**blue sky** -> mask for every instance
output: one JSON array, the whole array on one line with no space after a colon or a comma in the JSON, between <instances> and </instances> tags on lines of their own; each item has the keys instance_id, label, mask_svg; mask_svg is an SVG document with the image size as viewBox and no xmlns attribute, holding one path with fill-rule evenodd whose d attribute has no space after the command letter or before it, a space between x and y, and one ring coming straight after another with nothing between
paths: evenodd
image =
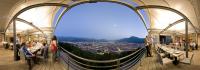
<instances>
[{"instance_id":1,"label":"blue sky","mask_svg":"<svg viewBox=\"0 0 200 70\"><path fill-rule=\"evenodd\" d=\"M66 13L65 14L62 18L55 31L55 35L57 36L72 37L82 37L86 38L105 39L113 40L117 39L126 38L133 36L143 38L147 35L147 31L144 26L144 25L141 20L135 12L129 8L125 6L113 3L99 2L97 3L88 3L79 5L74 7ZM60 14L61 10L56 14L56 17ZM144 13L146 12L142 11L143 14L146 14ZM145 18L147 19L146 15Z\"/></svg>"}]
</instances>

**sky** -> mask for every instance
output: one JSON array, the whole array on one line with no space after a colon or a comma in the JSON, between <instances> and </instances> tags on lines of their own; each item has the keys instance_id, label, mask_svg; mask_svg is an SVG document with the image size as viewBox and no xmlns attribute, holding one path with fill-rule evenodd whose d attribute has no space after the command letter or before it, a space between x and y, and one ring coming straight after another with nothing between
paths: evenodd
<instances>
[{"instance_id":1,"label":"sky","mask_svg":"<svg viewBox=\"0 0 200 70\"><path fill-rule=\"evenodd\" d=\"M144 38L147 34L147 30L146 30L144 25L141 20L135 12L129 8L125 6L114 3L100 2L96 3L87 3L76 6L71 9L67 12L65 14L60 21L56 29L54 34L57 36L68 37L81 37L86 38L103 39L114 40L123 38L127 38L133 36ZM56 15L57 18L59 14L60 14L62 10L59 10ZM148 19L146 16L147 15L144 16L146 20ZM142 11L142 14L145 14L145 13L146 12ZM57 19L54 19L54 24L56 20Z\"/></svg>"}]
</instances>

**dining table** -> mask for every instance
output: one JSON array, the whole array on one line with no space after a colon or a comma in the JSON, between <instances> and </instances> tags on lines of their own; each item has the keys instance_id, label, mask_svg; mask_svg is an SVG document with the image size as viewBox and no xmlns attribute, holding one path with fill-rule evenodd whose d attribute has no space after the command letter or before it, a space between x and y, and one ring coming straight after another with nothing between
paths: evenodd
<instances>
[{"instance_id":1,"label":"dining table","mask_svg":"<svg viewBox=\"0 0 200 70\"><path fill-rule=\"evenodd\" d=\"M38 50L39 52L42 47L43 46L36 46L38 45L31 47L29 49L31 53L36 54L37 54Z\"/></svg>"},{"instance_id":2,"label":"dining table","mask_svg":"<svg viewBox=\"0 0 200 70\"><path fill-rule=\"evenodd\" d=\"M159 48L170 55L174 57L174 61L173 62L176 66L179 62L178 58L183 55L184 55L185 52L174 48L172 48L168 46L160 46Z\"/></svg>"}]
</instances>

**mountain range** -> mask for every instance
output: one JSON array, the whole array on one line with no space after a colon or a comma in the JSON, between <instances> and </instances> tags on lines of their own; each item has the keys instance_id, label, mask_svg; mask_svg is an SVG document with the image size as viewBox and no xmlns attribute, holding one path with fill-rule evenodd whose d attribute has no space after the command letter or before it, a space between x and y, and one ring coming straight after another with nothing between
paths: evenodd
<instances>
[{"instance_id":1,"label":"mountain range","mask_svg":"<svg viewBox=\"0 0 200 70\"><path fill-rule=\"evenodd\" d=\"M133 36L132 36L128 38L125 38L117 40L118 42L122 42L135 43L144 43L144 38L140 38Z\"/></svg>"},{"instance_id":2,"label":"mountain range","mask_svg":"<svg viewBox=\"0 0 200 70\"><path fill-rule=\"evenodd\" d=\"M84 38L76 37L58 37L59 42L60 41L64 41L77 42L107 42L111 41L120 42L135 43L144 43L144 38L140 38L133 36L132 36L128 38L124 38L116 40L112 40L100 39Z\"/></svg>"}]
</instances>

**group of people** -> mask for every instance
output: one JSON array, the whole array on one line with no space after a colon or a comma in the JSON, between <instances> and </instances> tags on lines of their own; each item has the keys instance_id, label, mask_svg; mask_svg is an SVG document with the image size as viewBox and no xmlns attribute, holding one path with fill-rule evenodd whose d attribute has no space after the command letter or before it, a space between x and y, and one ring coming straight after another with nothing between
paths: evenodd
<instances>
[{"instance_id":1,"label":"group of people","mask_svg":"<svg viewBox=\"0 0 200 70\"><path fill-rule=\"evenodd\" d=\"M57 51L58 49L57 44L57 40L56 36L53 36L51 41L48 47L47 41L46 43L44 40L43 43L41 40L40 42L38 41L32 41L24 42L20 43L19 35L17 35L16 42L16 47L17 55L16 60L20 60L20 56L18 55L23 54L18 51L22 51L25 56L27 57L31 57L34 61L36 63L37 63L35 59L36 59L36 55L40 55L44 57L45 59L48 58L48 50L50 47L50 49L52 53L52 60L53 62L57 61L58 54ZM41 52L41 54L36 53L38 52ZM35 51L32 51L33 50Z\"/></svg>"},{"instance_id":2,"label":"group of people","mask_svg":"<svg viewBox=\"0 0 200 70\"><path fill-rule=\"evenodd\" d=\"M184 39L182 42L178 41L175 42L173 48L178 49L184 48L182 49L185 50L186 50L186 41ZM198 47L197 43L195 43L195 41L190 40L188 43L188 49L191 50L195 50L196 49L197 51Z\"/></svg>"},{"instance_id":3,"label":"group of people","mask_svg":"<svg viewBox=\"0 0 200 70\"><path fill-rule=\"evenodd\" d=\"M48 47L45 42L41 43L42 42L27 42L25 43L24 41L21 45L19 50L23 52L24 53L20 53L20 54L24 54L26 56L24 57L29 57L33 59L35 64L36 62L37 64L36 59L36 54L37 56L39 51L41 54L38 54L43 57L45 58L43 59L47 59L48 57Z\"/></svg>"}]
</instances>

